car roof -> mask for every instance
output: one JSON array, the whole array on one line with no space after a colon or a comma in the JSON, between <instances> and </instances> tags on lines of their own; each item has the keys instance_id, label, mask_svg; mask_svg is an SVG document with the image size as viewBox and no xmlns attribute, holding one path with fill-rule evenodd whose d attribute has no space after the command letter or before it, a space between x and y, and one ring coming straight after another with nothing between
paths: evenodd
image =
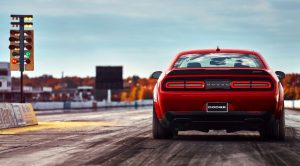
<instances>
[{"instance_id":1,"label":"car roof","mask_svg":"<svg viewBox=\"0 0 300 166\"><path fill-rule=\"evenodd\" d=\"M251 54L260 55L259 53L252 50L253 51L248 50L236 49L200 49L196 50L193 50L183 51L178 54L179 56L187 54L191 54L204 53L234 53Z\"/></svg>"}]
</instances>

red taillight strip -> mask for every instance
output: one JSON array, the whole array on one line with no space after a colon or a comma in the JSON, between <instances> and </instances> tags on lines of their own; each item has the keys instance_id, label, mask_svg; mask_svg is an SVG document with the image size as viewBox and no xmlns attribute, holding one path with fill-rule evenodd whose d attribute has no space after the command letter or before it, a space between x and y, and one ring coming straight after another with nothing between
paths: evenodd
<instances>
[{"instance_id":1,"label":"red taillight strip","mask_svg":"<svg viewBox=\"0 0 300 166\"><path fill-rule=\"evenodd\" d=\"M264 88L266 89L271 88L271 83L268 81L250 81L252 82L248 81L232 81L230 84L231 88L235 88L233 89L240 88Z\"/></svg>"},{"instance_id":2,"label":"red taillight strip","mask_svg":"<svg viewBox=\"0 0 300 166\"><path fill-rule=\"evenodd\" d=\"M204 81L186 81L185 83L185 87L188 88L204 88L205 86L205 85Z\"/></svg>"},{"instance_id":3,"label":"red taillight strip","mask_svg":"<svg viewBox=\"0 0 300 166\"><path fill-rule=\"evenodd\" d=\"M252 85L251 83L252 88L271 88L271 83L267 81L252 81Z\"/></svg>"},{"instance_id":4,"label":"red taillight strip","mask_svg":"<svg viewBox=\"0 0 300 166\"><path fill-rule=\"evenodd\" d=\"M179 81L181 82L167 82L166 84L166 88L184 88L185 86L183 81Z\"/></svg>"},{"instance_id":5,"label":"red taillight strip","mask_svg":"<svg viewBox=\"0 0 300 166\"><path fill-rule=\"evenodd\" d=\"M250 88L251 86L251 85L250 81L232 81L230 84L231 88Z\"/></svg>"}]
</instances>

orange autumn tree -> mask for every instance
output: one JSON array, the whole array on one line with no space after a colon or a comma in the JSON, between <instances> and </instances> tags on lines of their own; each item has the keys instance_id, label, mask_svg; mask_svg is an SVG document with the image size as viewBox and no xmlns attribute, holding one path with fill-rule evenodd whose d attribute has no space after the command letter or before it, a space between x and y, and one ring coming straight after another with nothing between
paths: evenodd
<instances>
[{"instance_id":1,"label":"orange autumn tree","mask_svg":"<svg viewBox=\"0 0 300 166\"><path fill-rule=\"evenodd\" d=\"M285 78L282 81L282 85L283 83L284 89L285 99L290 100L299 100L300 98L300 74L296 74L294 73L292 74L287 74Z\"/></svg>"}]
</instances>

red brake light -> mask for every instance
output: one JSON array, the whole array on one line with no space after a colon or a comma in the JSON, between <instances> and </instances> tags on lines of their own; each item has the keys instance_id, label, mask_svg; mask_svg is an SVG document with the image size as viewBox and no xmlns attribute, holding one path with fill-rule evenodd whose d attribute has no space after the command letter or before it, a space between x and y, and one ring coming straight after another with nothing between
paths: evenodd
<instances>
[{"instance_id":1,"label":"red brake light","mask_svg":"<svg viewBox=\"0 0 300 166\"><path fill-rule=\"evenodd\" d=\"M260 88L260 89L264 88L266 89L271 88L271 83L268 81L232 81L230 84L231 88L237 89L238 88L251 88L255 89L256 88Z\"/></svg>"},{"instance_id":2,"label":"red brake light","mask_svg":"<svg viewBox=\"0 0 300 166\"><path fill-rule=\"evenodd\" d=\"M232 81L230 84L231 88L250 88L251 86L251 85L250 81Z\"/></svg>"},{"instance_id":3,"label":"red brake light","mask_svg":"<svg viewBox=\"0 0 300 166\"><path fill-rule=\"evenodd\" d=\"M183 81L179 81L177 82L167 82L166 84L166 88L184 88L185 86Z\"/></svg>"},{"instance_id":4,"label":"red brake light","mask_svg":"<svg viewBox=\"0 0 300 166\"><path fill-rule=\"evenodd\" d=\"M267 81L252 81L252 85L251 83L252 88L271 88L271 83Z\"/></svg>"},{"instance_id":5,"label":"red brake light","mask_svg":"<svg viewBox=\"0 0 300 166\"><path fill-rule=\"evenodd\" d=\"M202 89L206 86L205 85L204 81L184 81L186 82L182 81L170 81L172 82L167 82L165 86L167 87L165 88L172 89L186 89L184 88L189 89Z\"/></svg>"},{"instance_id":6,"label":"red brake light","mask_svg":"<svg viewBox=\"0 0 300 166\"><path fill-rule=\"evenodd\" d=\"M185 83L185 87L188 88L204 88L205 86L205 85L204 81L186 81Z\"/></svg>"}]
</instances>

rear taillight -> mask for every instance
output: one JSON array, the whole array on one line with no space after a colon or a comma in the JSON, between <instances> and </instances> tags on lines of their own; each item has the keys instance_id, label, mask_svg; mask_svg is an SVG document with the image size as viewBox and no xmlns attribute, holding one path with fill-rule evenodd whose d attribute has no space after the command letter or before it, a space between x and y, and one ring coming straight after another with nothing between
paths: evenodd
<instances>
[{"instance_id":1,"label":"rear taillight","mask_svg":"<svg viewBox=\"0 0 300 166\"><path fill-rule=\"evenodd\" d=\"M191 78L187 78L183 79L179 78L172 79L168 79L164 81L162 86L162 90L171 91L254 91L268 91L273 89L274 85L271 79L267 78L237 78L237 77L230 80L225 78L219 79L213 79L197 78L198 80Z\"/></svg>"},{"instance_id":2,"label":"rear taillight","mask_svg":"<svg viewBox=\"0 0 300 166\"><path fill-rule=\"evenodd\" d=\"M253 88L271 88L271 83L267 81L252 81L251 86Z\"/></svg>"},{"instance_id":3,"label":"rear taillight","mask_svg":"<svg viewBox=\"0 0 300 166\"><path fill-rule=\"evenodd\" d=\"M232 81L230 84L231 88L250 88L251 86L251 85L250 81Z\"/></svg>"},{"instance_id":4,"label":"rear taillight","mask_svg":"<svg viewBox=\"0 0 300 166\"><path fill-rule=\"evenodd\" d=\"M236 89L241 88L245 89L249 88L253 89L257 88L262 89L267 89L271 88L271 83L268 81L232 81L230 84L231 88Z\"/></svg>"},{"instance_id":5,"label":"rear taillight","mask_svg":"<svg viewBox=\"0 0 300 166\"><path fill-rule=\"evenodd\" d=\"M204 81L178 81L174 82L176 81L172 81L170 82L166 82L165 87L168 89L186 89L184 88L189 89L201 89L205 87L205 85Z\"/></svg>"},{"instance_id":6,"label":"rear taillight","mask_svg":"<svg viewBox=\"0 0 300 166\"><path fill-rule=\"evenodd\" d=\"M167 82L166 84L166 88L172 89L173 88L177 88L175 89L180 88L184 88L185 86L184 82L183 81L179 81L177 82Z\"/></svg>"}]
</instances>

